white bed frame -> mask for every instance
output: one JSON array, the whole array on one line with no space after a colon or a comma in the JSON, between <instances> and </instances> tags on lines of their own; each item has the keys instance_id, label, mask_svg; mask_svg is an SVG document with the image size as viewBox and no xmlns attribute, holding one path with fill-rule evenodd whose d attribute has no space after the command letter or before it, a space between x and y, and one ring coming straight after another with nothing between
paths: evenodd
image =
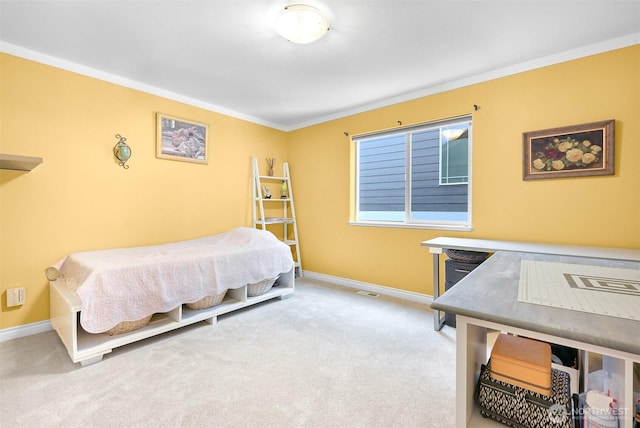
<instances>
[{"instance_id":1,"label":"white bed frame","mask_svg":"<svg viewBox=\"0 0 640 428\"><path fill-rule=\"evenodd\" d=\"M84 366L101 361L104 355L110 352L115 348L202 321L214 325L217 321L217 316L265 301L274 298L283 298L294 293L294 268L290 272L281 274L273 288L264 294L253 297L247 297L247 286L235 289L229 289L220 305L201 310L191 310L182 304L170 312L154 314L148 326L133 331L112 336L104 334L92 334L83 330L80 324L81 301L75 292L69 291L62 281L50 281L50 308L51 324L61 339L74 363L80 363Z\"/></svg>"}]
</instances>

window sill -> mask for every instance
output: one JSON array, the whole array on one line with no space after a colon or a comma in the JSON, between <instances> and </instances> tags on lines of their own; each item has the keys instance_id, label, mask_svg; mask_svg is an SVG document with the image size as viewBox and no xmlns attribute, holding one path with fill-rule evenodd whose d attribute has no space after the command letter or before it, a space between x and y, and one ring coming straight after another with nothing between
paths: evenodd
<instances>
[{"instance_id":1,"label":"window sill","mask_svg":"<svg viewBox=\"0 0 640 428\"><path fill-rule=\"evenodd\" d=\"M473 227L466 225L455 225L433 224L404 223L388 222L360 221L349 221L350 226L376 227L387 228L421 229L456 231L473 231Z\"/></svg>"}]
</instances>

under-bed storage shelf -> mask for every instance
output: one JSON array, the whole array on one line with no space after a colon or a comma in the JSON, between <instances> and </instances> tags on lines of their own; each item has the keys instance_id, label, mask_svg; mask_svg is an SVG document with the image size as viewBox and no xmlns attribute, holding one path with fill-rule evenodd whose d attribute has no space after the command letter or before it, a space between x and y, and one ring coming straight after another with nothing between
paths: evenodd
<instances>
[{"instance_id":1,"label":"under-bed storage shelf","mask_svg":"<svg viewBox=\"0 0 640 428\"><path fill-rule=\"evenodd\" d=\"M256 304L274 298L281 298L294 292L294 269L281 275L275 285L267 292L259 296L247 297L247 286L228 290L224 300L218 305L200 310L190 310L185 305L181 305L169 312L154 314L148 325L130 332L110 336L106 334L94 334L84 331L80 324L80 313L82 304L78 296L66 288L64 284L58 281L50 281L51 323L63 342L73 362L79 362L84 366L101 360L104 354L109 353L115 348L154 336L192 324L203 321L213 324L217 321L217 316Z\"/></svg>"}]
</instances>

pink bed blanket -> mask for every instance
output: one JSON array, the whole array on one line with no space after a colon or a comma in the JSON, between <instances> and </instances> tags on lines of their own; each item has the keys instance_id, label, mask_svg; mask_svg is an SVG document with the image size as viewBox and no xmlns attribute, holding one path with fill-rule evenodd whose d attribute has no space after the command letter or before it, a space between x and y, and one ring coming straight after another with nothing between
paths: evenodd
<instances>
[{"instance_id":1,"label":"pink bed blanket","mask_svg":"<svg viewBox=\"0 0 640 428\"><path fill-rule=\"evenodd\" d=\"M72 253L58 262L55 266L60 272L59 280L63 280L69 289L75 290L82 302L80 322L83 328L92 334L106 331L123 321L136 321L154 313L167 312L184 303L195 302L208 295L217 295L228 289L233 289L274 277L293 268L294 264L290 248L275 237L271 232L245 227L241 227L217 235L162 245Z\"/></svg>"}]
</instances>

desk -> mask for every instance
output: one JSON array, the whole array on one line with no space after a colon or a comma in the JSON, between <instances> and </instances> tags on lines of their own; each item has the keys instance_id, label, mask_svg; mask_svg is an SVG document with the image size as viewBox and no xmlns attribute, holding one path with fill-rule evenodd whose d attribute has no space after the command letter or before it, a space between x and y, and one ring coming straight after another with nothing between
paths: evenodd
<instances>
[{"instance_id":1,"label":"desk","mask_svg":"<svg viewBox=\"0 0 640 428\"><path fill-rule=\"evenodd\" d=\"M520 302L517 300L521 261L525 259L543 261L636 269L640 269L640 262L634 261L528 253L498 251L491 257L452 288L434 301L431 307L435 310L450 312L457 314L456 346L456 427L474 426L471 421L474 410L473 394L480 366L488 360L486 334L492 331L502 331L601 354L604 368L612 374L612 394L617 396L620 407L629 410L620 427L633 428L633 364L640 364L640 322L631 320Z\"/></svg>"},{"instance_id":2,"label":"desk","mask_svg":"<svg viewBox=\"0 0 640 428\"><path fill-rule=\"evenodd\" d=\"M454 249L484 252L509 251L555 255L563 255L603 259L609 259L633 261L640 261L640 250L634 249L577 246L533 243L508 241L439 237L434 239L422 242L421 245L429 248L429 252L433 254L433 297L435 301L440 295L439 255L448 249ZM440 330L444 323L439 310L434 309L434 330Z\"/></svg>"}]
</instances>

